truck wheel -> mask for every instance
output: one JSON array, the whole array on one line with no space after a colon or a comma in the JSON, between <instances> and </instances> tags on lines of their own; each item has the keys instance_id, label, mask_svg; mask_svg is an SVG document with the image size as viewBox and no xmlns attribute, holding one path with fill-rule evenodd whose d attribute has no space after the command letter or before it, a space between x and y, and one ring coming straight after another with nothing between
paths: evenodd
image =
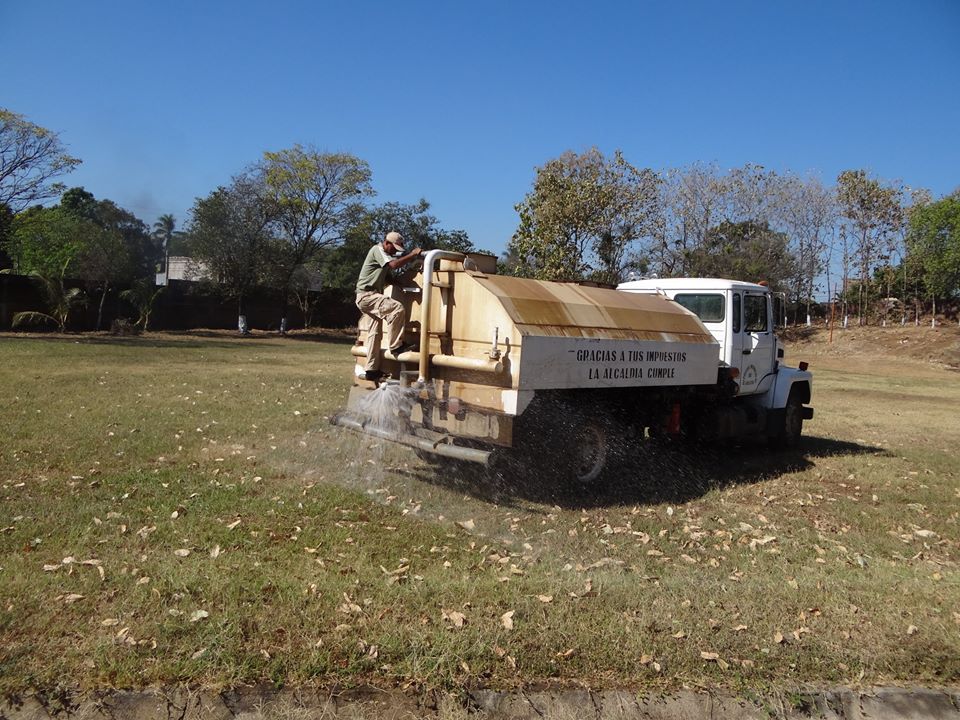
<instances>
[{"instance_id":1,"label":"truck wheel","mask_svg":"<svg viewBox=\"0 0 960 720\"><path fill-rule=\"evenodd\" d=\"M614 454L612 443L613 436L609 421L600 409L588 406L581 400L545 397L536 399L522 416L522 423L517 430L514 458L525 474L550 478L565 492L576 493L601 491Z\"/></svg>"},{"instance_id":2,"label":"truck wheel","mask_svg":"<svg viewBox=\"0 0 960 720\"><path fill-rule=\"evenodd\" d=\"M783 448L793 448L798 445L802 433L803 421L803 404L800 398L800 394L795 390L791 390L784 411L782 431L780 435L773 438L771 443L774 447Z\"/></svg>"},{"instance_id":3,"label":"truck wheel","mask_svg":"<svg viewBox=\"0 0 960 720\"><path fill-rule=\"evenodd\" d=\"M575 444L570 448L573 479L581 486L595 487L606 468L610 449L609 444L608 430L604 423L594 418L588 418L583 424L578 438L571 438Z\"/></svg>"}]
</instances>

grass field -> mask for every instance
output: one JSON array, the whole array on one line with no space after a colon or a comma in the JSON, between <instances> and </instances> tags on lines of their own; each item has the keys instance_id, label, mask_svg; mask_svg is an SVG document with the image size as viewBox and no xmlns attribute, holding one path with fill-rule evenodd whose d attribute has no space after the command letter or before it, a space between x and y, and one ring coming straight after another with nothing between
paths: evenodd
<instances>
[{"instance_id":1,"label":"grass field","mask_svg":"<svg viewBox=\"0 0 960 720\"><path fill-rule=\"evenodd\" d=\"M0 692L65 685L129 687L183 683L219 687L248 682L452 686L468 683L505 687L550 680L642 689L713 686L761 690L774 686L898 683L955 684L960 678L960 575L957 571L960 493L960 374L893 354L843 353L819 341L787 349L790 359L807 356L815 373L814 417L798 452L772 453L761 446L639 454L633 469L603 496L583 499L555 493L548 461L540 475L513 482L424 463L410 451L331 427L326 419L345 403L351 365L347 344L330 340L184 336L0 338Z\"/></svg>"}]
</instances>

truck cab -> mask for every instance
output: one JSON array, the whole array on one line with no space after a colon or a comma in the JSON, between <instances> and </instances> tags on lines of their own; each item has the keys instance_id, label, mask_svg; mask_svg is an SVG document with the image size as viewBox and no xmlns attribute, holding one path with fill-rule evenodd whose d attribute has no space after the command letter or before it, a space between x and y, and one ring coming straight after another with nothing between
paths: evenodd
<instances>
[{"instance_id":1,"label":"truck cab","mask_svg":"<svg viewBox=\"0 0 960 720\"><path fill-rule=\"evenodd\" d=\"M737 404L756 407L764 411L770 434L794 438L799 436L798 428L804 419L812 419L813 409L805 406L811 399L812 376L803 362L799 368L788 367L781 362L783 352L774 331L773 296L769 287L760 284L716 278L671 278L630 281L620 284L617 289L626 292L662 295L693 312L719 343L719 363L721 368L727 367L737 383ZM785 424L787 429L782 433L776 430Z\"/></svg>"},{"instance_id":2,"label":"truck cab","mask_svg":"<svg viewBox=\"0 0 960 720\"><path fill-rule=\"evenodd\" d=\"M719 343L719 361L724 365L738 370L741 396L766 393L773 384L777 367L778 343L774 333L772 297L768 287L753 283L711 278L680 278L631 281L617 286L620 291L664 295L694 313Z\"/></svg>"}]
</instances>

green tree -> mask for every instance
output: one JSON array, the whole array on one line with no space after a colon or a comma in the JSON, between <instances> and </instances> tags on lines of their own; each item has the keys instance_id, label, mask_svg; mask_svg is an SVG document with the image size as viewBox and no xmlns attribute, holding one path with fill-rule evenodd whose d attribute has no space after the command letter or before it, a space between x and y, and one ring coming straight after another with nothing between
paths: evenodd
<instances>
[{"instance_id":1,"label":"green tree","mask_svg":"<svg viewBox=\"0 0 960 720\"><path fill-rule=\"evenodd\" d=\"M88 292L95 291L100 295L95 326L96 331L101 330L104 307L107 295L114 286L131 281L134 276L132 261L129 250L121 233L115 228L97 226L88 236L76 259L74 275L83 281Z\"/></svg>"},{"instance_id":2,"label":"green tree","mask_svg":"<svg viewBox=\"0 0 960 720\"><path fill-rule=\"evenodd\" d=\"M197 199L191 211L189 234L194 258L202 263L224 293L237 302L238 326L242 332L246 332L244 299L263 276L265 261L271 241L270 227L275 217L274 205L264 194L263 184L258 176L243 174L234 178L229 186L219 188L206 197Z\"/></svg>"},{"instance_id":3,"label":"green tree","mask_svg":"<svg viewBox=\"0 0 960 720\"><path fill-rule=\"evenodd\" d=\"M46 208L36 206L15 216L6 249L13 261L13 268L4 271L30 276L40 287L43 293L48 312L30 311L15 314L12 323L13 327L50 322L63 332L72 311L85 300L81 289L67 286L66 278L75 270L77 260L98 230L92 222L75 217L60 207Z\"/></svg>"},{"instance_id":4,"label":"green tree","mask_svg":"<svg viewBox=\"0 0 960 720\"><path fill-rule=\"evenodd\" d=\"M68 275L75 270L75 262L98 228L91 221L77 217L59 206L48 208L35 206L15 216L6 249L12 260L14 272L26 275L36 275L48 278Z\"/></svg>"},{"instance_id":5,"label":"green tree","mask_svg":"<svg viewBox=\"0 0 960 720\"><path fill-rule=\"evenodd\" d=\"M80 222L86 223L94 229L87 233L83 246L70 270L73 275L83 280L88 292L97 292L100 296L95 329L101 329L104 305L109 292L118 285L126 284L137 278L149 278L153 282L159 244L152 239L145 224L133 214L109 200L98 200L90 193L79 186L66 191L61 198L60 208Z\"/></svg>"},{"instance_id":6,"label":"green tree","mask_svg":"<svg viewBox=\"0 0 960 720\"><path fill-rule=\"evenodd\" d=\"M764 279L775 291L787 291L796 273L796 259L789 250L789 240L786 234L772 230L767 223L725 221L707 231L707 240L688 256L690 274L701 277L722 277L757 282Z\"/></svg>"},{"instance_id":7,"label":"green tree","mask_svg":"<svg viewBox=\"0 0 960 720\"><path fill-rule=\"evenodd\" d=\"M255 170L262 183L265 199L271 208L275 238L271 250L272 275L284 298L281 316L281 332L286 329L287 300L292 281L299 268L313 261L322 250L342 243L348 221L365 197L372 195L371 170L366 162L348 153L330 153L297 144L292 148L266 153Z\"/></svg>"},{"instance_id":8,"label":"green tree","mask_svg":"<svg viewBox=\"0 0 960 720\"><path fill-rule=\"evenodd\" d=\"M16 215L4 248L11 259L14 271L44 279L45 287L59 279L76 278L82 280L88 292L99 292L99 301L96 328L101 328L105 299L112 288L138 277L152 276L156 255L156 249L143 222L110 200L99 200L82 188L72 188L64 193L59 205L47 208L35 206Z\"/></svg>"},{"instance_id":9,"label":"green tree","mask_svg":"<svg viewBox=\"0 0 960 720\"><path fill-rule=\"evenodd\" d=\"M477 251L463 230L446 230L440 227L438 219L429 213L430 205L425 198L413 204L390 202L370 208L356 207L349 213L343 242L335 247L326 249L322 254L321 270L326 288L336 290L346 299L353 297L359 269L372 244L382 241L388 231L395 230L401 233L408 244L426 249L443 249L464 253Z\"/></svg>"},{"instance_id":10,"label":"green tree","mask_svg":"<svg viewBox=\"0 0 960 720\"><path fill-rule=\"evenodd\" d=\"M0 205L0 269L4 269L12 267L12 261L6 250L8 243L10 242L13 225L14 214L8 206L4 205Z\"/></svg>"},{"instance_id":11,"label":"green tree","mask_svg":"<svg viewBox=\"0 0 960 720\"><path fill-rule=\"evenodd\" d=\"M113 286L129 281L133 275L133 262L130 249L126 244L120 229L109 221L116 206L108 201L97 201L93 195L81 187L75 187L66 191L61 198L60 208L87 228L82 245L71 267L71 274L84 282L88 292L96 291L100 294L95 329L100 331L106 297Z\"/></svg>"},{"instance_id":12,"label":"green tree","mask_svg":"<svg viewBox=\"0 0 960 720\"><path fill-rule=\"evenodd\" d=\"M635 168L617 151L612 158L607 158L595 147L580 154L568 151L537 169L533 187L516 209L519 215L519 225L508 246L507 257L516 258L517 262L510 270L513 274L551 280L581 279L587 276L606 282L617 282L624 268L624 260L632 243L652 234L655 224L659 176L652 170Z\"/></svg>"},{"instance_id":13,"label":"green tree","mask_svg":"<svg viewBox=\"0 0 960 720\"><path fill-rule=\"evenodd\" d=\"M119 234L130 258L131 276L138 278L150 276L154 277L157 268L163 257L161 244L153 237L147 224L135 215L110 200L99 200L97 210L97 220L102 227L110 229Z\"/></svg>"},{"instance_id":14,"label":"green tree","mask_svg":"<svg viewBox=\"0 0 960 720\"><path fill-rule=\"evenodd\" d=\"M60 206L74 217L94 221L98 221L98 203L94 195L82 187L72 187L64 192L60 199Z\"/></svg>"},{"instance_id":15,"label":"green tree","mask_svg":"<svg viewBox=\"0 0 960 720\"><path fill-rule=\"evenodd\" d=\"M98 200L82 187L75 187L66 191L61 198L60 207L75 217L92 222L101 228L117 235L124 248L124 261L129 270L129 278L153 276L159 261L162 257L162 241L152 236L146 224L135 215L107 199Z\"/></svg>"},{"instance_id":16,"label":"green tree","mask_svg":"<svg viewBox=\"0 0 960 720\"><path fill-rule=\"evenodd\" d=\"M35 203L57 196L62 192L63 186L53 180L72 171L82 161L67 154L57 134L31 122L23 116L0 107L0 206L6 206L14 212L18 212Z\"/></svg>"},{"instance_id":17,"label":"green tree","mask_svg":"<svg viewBox=\"0 0 960 720\"><path fill-rule=\"evenodd\" d=\"M911 256L915 258L922 268L924 283L933 303L933 315L936 316L936 299L948 299L956 296L960 290L960 190L934 203L917 208L911 213L909 234L907 240Z\"/></svg>"},{"instance_id":18,"label":"green tree","mask_svg":"<svg viewBox=\"0 0 960 720\"><path fill-rule=\"evenodd\" d=\"M480 253L492 255L493 253L475 247L465 230L439 230L432 235L427 244L423 246L425 250L434 249L447 250L453 252L457 252L465 254L470 253Z\"/></svg>"}]
</instances>

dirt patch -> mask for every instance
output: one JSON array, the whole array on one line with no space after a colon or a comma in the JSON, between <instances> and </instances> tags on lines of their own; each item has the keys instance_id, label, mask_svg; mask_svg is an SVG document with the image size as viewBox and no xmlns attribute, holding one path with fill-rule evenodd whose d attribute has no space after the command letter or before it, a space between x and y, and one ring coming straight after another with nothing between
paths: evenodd
<instances>
[{"instance_id":1,"label":"dirt patch","mask_svg":"<svg viewBox=\"0 0 960 720\"><path fill-rule=\"evenodd\" d=\"M782 335L787 351L787 362L792 365L798 360L808 356L830 357L853 361L857 371L868 370L871 365L875 367L878 359L894 359L899 362L908 361L954 370L960 370L960 328L954 326L933 328L922 326L871 327L836 329L832 334L825 328L788 328ZM882 368L883 372L889 372L889 368Z\"/></svg>"},{"instance_id":2,"label":"dirt patch","mask_svg":"<svg viewBox=\"0 0 960 720\"><path fill-rule=\"evenodd\" d=\"M689 690L666 694L646 694L625 690L596 691L588 689L495 691L491 690L466 690L457 695L357 689L344 691L309 688L277 690L271 687L244 687L217 692L182 689L113 692L76 695L61 692L54 695L36 694L0 701L0 718L21 720L62 715L92 720L167 720L172 717L193 720L203 718L259 720L346 719L354 720L467 720L580 720L641 720L731 717L760 720L822 718L828 720L847 718L870 718L881 720L922 717L932 719L960 718L960 696L955 689L893 688L802 690L745 696Z\"/></svg>"}]
</instances>

